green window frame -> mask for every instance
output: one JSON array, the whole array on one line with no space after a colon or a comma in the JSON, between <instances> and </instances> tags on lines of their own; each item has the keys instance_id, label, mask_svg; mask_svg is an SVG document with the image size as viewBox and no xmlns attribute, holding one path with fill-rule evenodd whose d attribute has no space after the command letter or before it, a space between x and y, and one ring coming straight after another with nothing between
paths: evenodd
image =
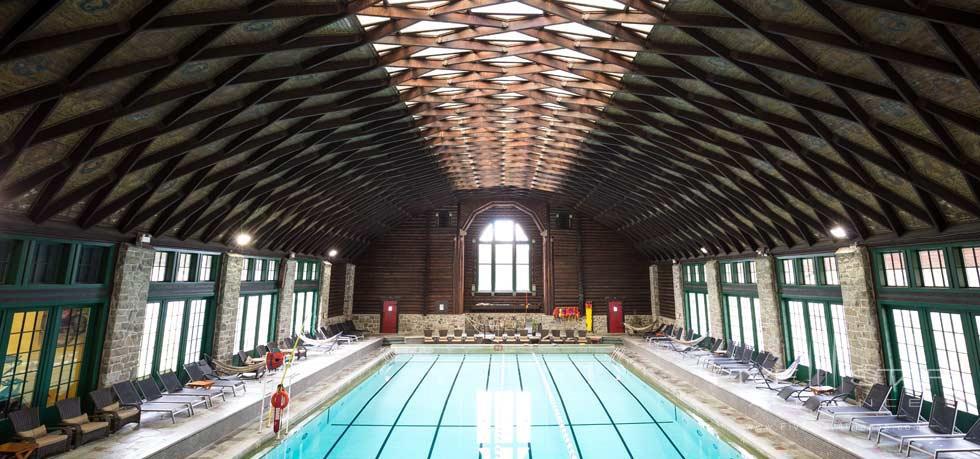
<instances>
[{"instance_id":1,"label":"green window frame","mask_svg":"<svg viewBox=\"0 0 980 459\"><path fill-rule=\"evenodd\" d=\"M216 276L216 271L218 264L217 260L218 254L214 253L167 249L156 249L150 273L150 282L157 283L213 282Z\"/></svg>"},{"instance_id":2,"label":"green window frame","mask_svg":"<svg viewBox=\"0 0 980 459\"><path fill-rule=\"evenodd\" d=\"M195 361L210 353L211 336L213 332L214 312L214 303L212 298L193 298L156 298L148 300L143 319L139 356L134 377L138 379L154 376L171 371L178 373L183 364Z\"/></svg>"},{"instance_id":3,"label":"green window frame","mask_svg":"<svg viewBox=\"0 0 980 459\"><path fill-rule=\"evenodd\" d=\"M930 401L939 396L958 401L961 413L957 422L961 429L967 429L977 418L980 395L980 311L974 306L962 305L921 304L889 301L880 303L879 311L887 361L892 369L889 373L890 382L911 391L922 392L926 400Z\"/></svg>"},{"instance_id":4,"label":"green window frame","mask_svg":"<svg viewBox=\"0 0 980 459\"><path fill-rule=\"evenodd\" d=\"M241 350L251 353L259 345L263 345L276 340L276 336L278 317L278 292L264 292L239 296L236 320L236 335L232 352L236 353Z\"/></svg>"},{"instance_id":5,"label":"green window frame","mask_svg":"<svg viewBox=\"0 0 980 459\"><path fill-rule=\"evenodd\" d=\"M881 290L902 291L933 292L937 291L970 292L975 295L974 291L980 288L980 242L893 248L879 248L871 251L877 286Z\"/></svg>"},{"instance_id":6,"label":"green window frame","mask_svg":"<svg viewBox=\"0 0 980 459\"><path fill-rule=\"evenodd\" d=\"M294 292L293 302L292 327L291 326L292 333L298 335L312 332L318 326L319 308L319 292L316 290L303 290Z\"/></svg>"},{"instance_id":7,"label":"green window frame","mask_svg":"<svg viewBox=\"0 0 980 459\"><path fill-rule=\"evenodd\" d=\"M720 275L722 284L733 285L753 285L757 283L756 261L752 260L740 260L732 262L723 262L719 263Z\"/></svg>"},{"instance_id":8,"label":"green window frame","mask_svg":"<svg viewBox=\"0 0 980 459\"><path fill-rule=\"evenodd\" d=\"M702 291L684 291L685 327L697 336L710 336L710 316L707 297L707 293Z\"/></svg>"},{"instance_id":9,"label":"green window frame","mask_svg":"<svg viewBox=\"0 0 980 459\"><path fill-rule=\"evenodd\" d=\"M788 257L779 257L776 261L776 271L779 285L790 287L839 287L840 281L838 263L835 254L816 254L811 255Z\"/></svg>"},{"instance_id":10,"label":"green window frame","mask_svg":"<svg viewBox=\"0 0 980 459\"><path fill-rule=\"evenodd\" d=\"M243 264L240 279L241 282L266 282L277 281L279 278L280 259L274 258L248 257L243 260Z\"/></svg>"},{"instance_id":11,"label":"green window frame","mask_svg":"<svg viewBox=\"0 0 980 459\"><path fill-rule=\"evenodd\" d=\"M706 283L704 267L704 263L687 263L681 265L684 285L701 286L705 286Z\"/></svg>"},{"instance_id":12,"label":"green window frame","mask_svg":"<svg viewBox=\"0 0 980 459\"><path fill-rule=\"evenodd\" d=\"M316 260L297 260L297 267L294 280L299 281L315 281L319 279L320 271L319 267L320 262Z\"/></svg>"},{"instance_id":13,"label":"green window frame","mask_svg":"<svg viewBox=\"0 0 980 459\"><path fill-rule=\"evenodd\" d=\"M853 376L844 306L840 299L797 297L783 297L781 303L786 361L791 361L797 357L801 358L798 372L800 380L808 378L814 368L825 370L832 374L830 384L838 384L843 376Z\"/></svg>"},{"instance_id":14,"label":"green window frame","mask_svg":"<svg viewBox=\"0 0 980 459\"><path fill-rule=\"evenodd\" d=\"M765 350L762 333L761 314L758 296L752 295L742 295L722 294L722 307L724 334L726 338L732 340L738 344L745 343L757 351Z\"/></svg>"}]
</instances>

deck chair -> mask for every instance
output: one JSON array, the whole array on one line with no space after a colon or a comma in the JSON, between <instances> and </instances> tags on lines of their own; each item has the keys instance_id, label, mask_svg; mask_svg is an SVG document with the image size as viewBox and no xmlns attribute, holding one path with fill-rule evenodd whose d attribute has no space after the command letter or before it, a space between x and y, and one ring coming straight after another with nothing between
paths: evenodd
<instances>
[{"instance_id":1,"label":"deck chair","mask_svg":"<svg viewBox=\"0 0 980 459\"><path fill-rule=\"evenodd\" d=\"M454 342L459 343L464 343L465 341L463 335L463 330L457 328L453 330L453 332Z\"/></svg>"},{"instance_id":2,"label":"deck chair","mask_svg":"<svg viewBox=\"0 0 980 459\"><path fill-rule=\"evenodd\" d=\"M146 401L153 403L164 403L185 404L190 407L190 411L193 416L194 413L194 407L203 405L207 408L209 405L207 396L189 394L179 395L164 395L160 390L156 382L151 376L142 380L138 380L136 384Z\"/></svg>"},{"instance_id":3,"label":"deck chair","mask_svg":"<svg viewBox=\"0 0 980 459\"><path fill-rule=\"evenodd\" d=\"M42 458L69 451L71 445L73 430L68 427L59 427L49 428L41 424L38 407L25 407L7 414L16 436L21 440L35 443L38 447L33 457Z\"/></svg>"},{"instance_id":4,"label":"deck chair","mask_svg":"<svg viewBox=\"0 0 980 459\"><path fill-rule=\"evenodd\" d=\"M761 378L764 372L771 372L775 365L778 361L778 357L770 353L764 353L765 357L761 363L757 363L746 369L734 370L729 373L730 374L741 383Z\"/></svg>"},{"instance_id":5,"label":"deck chair","mask_svg":"<svg viewBox=\"0 0 980 459\"><path fill-rule=\"evenodd\" d=\"M552 337L549 330L541 329L540 332L539 343L549 343L552 341Z\"/></svg>"},{"instance_id":6,"label":"deck chair","mask_svg":"<svg viewBox=\"0 0 980 459\"><path fill-rule=\"evenodd\" d=\"M783 370L778 372L768 371L762 371L759 376L764 384L756 385L755 388L760 389L766 389L779 392L778 391L787 386L792 385L791 382L796 375L801 358L797 357Z\"/></svg>"},{"instance_id":7,"label":"deck chair","mask_svg":"<svg viewBox=\"0 0 980 459\"><path fill-rule=\"evenodd\" d=\"M727 346L723 354L719 355L710 355L704 356L698 359L698 365L707 368L716 363L723 363L728 362L733 363L738 361L741 357L745 347L740 345L734 345L733 341L729 340L727 342Z\"/></svg>"},{"instance_id":8,"label":"deck chair","mask_svg":"<svg viewBox=\"0 0 980 459\"><path fill-rule=\"evenodd\" d=\"M361 338L355 335L346 334L343 329L339 324L333 324L328 327L330 334L340 334L343 338L348 338L352 341L357 341Z\"/></svg>"},{"instance_id":9,"label":"deck chair","mask_svg":"<svg viewBox=\"0 0 980 459\"><path fill-rule=\"evenodd\" d=\"M588 344L588 340L587 331L583 329L584 330L578 330L577 333L577 342L583 344Z\"/></svg>"},{"instance_id":10,"label":"deck chair","mask_svg":"<svg viewBox=\"0 0 980 459\"><path fill-rule=\"evenodd\" d=\"M89 396L95 409L95 414L105 416L109 419L111 432L116 432L123 426L130 423L140 424L141 420L141 412L138 407L124 407L116 400L110 388L103 388L90 392Z\"/></svg>"},{"instance_id":11,"label":"deck chair","mask_svg":"<svg viewBox=\"0 0 980 459\"><path fill-rule=\"evenodd\" d=\"M818 370L814 371L811 369L813 372L810 378L805 385L792 385L781 388L777 394L781 398L788 401L790 397L797 396L802 402L801 394L809 391L811 387L815 387L823 385L829 373L824 370Z\"/></svg>"},{"instance_id":12,"label":"deck chair","mask_svg":"<svg viewBox=\"0 0 980 459\"><path fill-rule=\"evenodd\" d=\"M863 401L860 405L854 405L838 406L836 402L825 404L821 406L817 409L817 415L816 420L820 419L821 414L831 416L832 425L837 423L837 416L863 416L883 414L891 414L885 406L891 387L881 383L876 383L871 388Z\"/></svg>"},{"instance_id":13,"label":"deck chair","mask_svg":"<svg viewBox=\"0 0 980 459\"><path fill-rule=\"evenodd\" d=\"M320 327L316 332L314 338L320 340L332 340L336 341L338 345L342 343L345 344L352 344L356 339L355 337L344 335L342 331L334 331L333 328L328 329L327 327Z\"/></svg>"},{"instance_id":14,"label":"deck chair","mask_svg":"<svg viewBox=\"0 0 980 459\"><path fill-rule=\"evenodd\" d=\"M448 330L446 329L440 329L438 332L438 337L434 338L435 343L443 343L448 342Z\"/></svg>"},{"instance_id":15,"label":"deck chair","mask_svg":"<svg viewBox=\"0 0 980 459\"><path fill-rule=\"evenodd\" d=\"M424 329L423 332L423 343L428 344L434 343L433 338L433 331L430 329Z\"/></svg>"},{"instance_id":16,"label":"deck chair","mask_svg":"<svg viewBox=\"0 0 980 459\"><path fill-rule=\"evenodd\" d=\"M771 355L771 353L766 351L755 353L751 348L747 348L743 353L743 358L742 362L722 364L716 366L716 372L730 375L730 374L755 368L762 365Z\"/></svg>"},{"instance_id":17,"label":"deck chair","mask_svg":"<svg viewBox=\"0 0 980 459\"><path fill-rule=\"evenodd\" d=\"M477 330L471 325L467 324L465 328L465 338L464 342L475 343L477 342Z\"/></svg>"},{"instance_id":18,"label":"deck chair","mask_svg":"<svg viewBox=\"0 0 980 459\"><path fill-rule=\"evenodd\" d=\"M857 386L854 378L850 377L843 377L840 384L832 395L815 395L808 398L804 403L804 407L812 411L816 411L821 407L825 405L835 405L848 398L852 397Z\"/></svg>"},{"instance_id":19,"label":"deck chair","mask_svg":"<svg viewBox=\"0 0 980 459\"><path fill-rule=\"evenodd\" d=\"M909 454L914 450L925 453L936 459L942 453L967 452L971 452L975 453L980 452L980 420L977 420L967 432L960 438L953 436L943 438L923 439L914 439L909 441L907 453Z\"/></svg>"},{"instance_id":20,"label":"deck chair","mask_svg":"<svg viewBox=\"0 0 980 459\"><path fill-rule=\"evenodd\" d=\"M205 381L210 380L214 381L212 386L223 389L231 389L233 396L237 396L238 389L241 389L244 394L246 390L244 382L240 380L226 380L215 377L216 378L209 377L203 369L199 366L197 362L192 362L183 365L185 372L192 381Z\"/></svg>"},{"instance_id":21,"label":"deck chair","mask_svg":"<svg viewBox=\"0 0 980 459\"><path fill-rule=\"evenodd\" d=\"M684 358L700 357L708 355L714 355L714 353L720 349L723 344L723 340L710 337L706 341L702 341L700 345L693 349L681 353Z\"/></svg>"},{"instance_id":22,"label":"deck chair","mask_svg":"<svg viewBox=\"0 0 980 459\"><path fill-rule=\"evenodd\" d=\"M855 427L859 427L867 430L867 439L871 439L873 434L879 429L884 427L899 426L914 426L927 424L922 416L923 402L922 397L914 394L903 392L900 397L895 415L885 414L873 416L856 417L851 419L848 430L855 431Z\"/></svg>"},{"instance_id":23,"label":"deck chair","mask_svg":"<svg viewBox=\"0 0 980 459\"><path fill-rule=\"evenodd\" d=\"M353 322L349 321L346 321L339 324L340 328L343 332L346 335L355 337L359 340L365 338L365 332L359 330L354 327Z\"/></svg>"},{"instance_id":24,"label":"deck chair","mask_svg":"<svg viewBox=\"0 0 980 459\"><path fill-rule=\"evenodd\" d=\"M561 330L556 329L552 329L551 332L551 340L552 344L559 344L563 342L562 338L561 337Z\"/></svg>"},{"instance_id":25,"label":"deck chair","mask_svg":"<svg viewBox=\"0 0 980 459\"><path fill-rule=\"evenodd\" d=\"M110 423L108 415L95 415L96 420L92 420L88 414L82 412L81 407L80 399L76 397L58 401L56 405L63 425L72 429L74 441L74 448L96 440L107 437L110 430Z\"/></svg>"},{"instance_id":26,"label":"deck chair","mask_svg":"<svg viewBox=\"0 0 980 459\"><path fill-rule=\"evenodd\" d=\"M455 340L455 328L454 328L450 330L447 330L447 335L445 339L447 343L452 344Z\"/></svg>"},{"instance_id":27,"label":"deck chair","mask_svg":"<svg viewBox=\"0 0 980 459\"><path fill-rule=\"evenodd\" d=\"M531 338L529 337L528 332L526 328L522 328L518 330L518 334L517 339L519 343L526 344L531 342Z\"/></svg>"},{"instance_id":28,"label":"deck chair","mask_svg":"<svg viewBox=\"0 0 980 459\"><path fill-rule=\"evenodd\" d=\"M212 388L208 389L202 388L189 388L182 385L176 373L172 372L168 372L159 375L164 387L169 395L190 395L206 397L212 407L215 399L220 397L222 401L226 401L225 394L223 390L219 388Z\"/></svg>"},{"instance_id":29,"label":"deck chair","mask_svg":"<svg viewBox=\"0 0 980 459\"><path fill-rule=\"evenodd\" d=\"M577 343L577 339L575 335L575 331L571 329L565 329L564 343L569 344L573 344Z\"/></svg>"},{"instance_id":30,"label":"deck chair","mask_svg":"<svg viewBox=\"0 0 980 459\"><path fill-rule=\"evenodd\" d=\"M143 412L154 412L163 413L171 417L172 423L176 423L175 416L179 413L187 413L188 417L192 415L192 410L189 403L158 403L144 402L131 381L124 381L112 385L113 391L122 406L138 407Z\"/></svg>"},{"instance_id":31,"label":"deck chair","mask_svg":"<svg viewBox=\"0 0 980 459\"><path fill-rule=\"evenodd\" d=\"M282 339L283 343L285 349L294 350L294 358L298 360L308 358L308 351L306 347L300 343L296 343L291 337L287 337Z\"/></svg>"},{"instance_id":32,"label":"deck chair","mask_svg":"<svg viewBox=\"0 0 980 459\"><path fill-rule=\"evenodd\" d=\"M659 332L646 337L646 341L651 343L656 341L669 339L670 336L673 336L674 330L676 327L672 324L668 324L664 329Z\"/></svg>"},{"instance_id":33,"label":"deck chair","mask_svg":"<svg viewBox=\"0 0 980 459\"><path fill-rule=\"evenodd\" d=\"M959 433L955 426L958 413L958 401L948 401L941 397L936 397L933 401L929 420L927 425L911 426L896 426L879 428L876 440L876 445L880 444L882 438L890 439L898 442L899 446L898 452L901 453L905 448L908 442L918 439L935 439Z\"/></svg>"}]
</instances>

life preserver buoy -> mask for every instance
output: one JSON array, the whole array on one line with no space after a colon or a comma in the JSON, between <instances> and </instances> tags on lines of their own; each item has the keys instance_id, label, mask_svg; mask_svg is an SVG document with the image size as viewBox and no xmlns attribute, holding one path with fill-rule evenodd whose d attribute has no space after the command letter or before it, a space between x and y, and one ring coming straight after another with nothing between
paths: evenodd
<instances>
[{"instance_id":1,"label":"life preserver buoy","mask_svg":"<svg viewBox=\"0 0 980 459\"><path fill-rule=\"evenodd\" d=\"M273 408L273 429L275 433L278 433L280 429L280 423L283 412L289 403L289 396L282 384L279 384L276 391L271 397L270 402Z\"/></svg>"}]
</instances>

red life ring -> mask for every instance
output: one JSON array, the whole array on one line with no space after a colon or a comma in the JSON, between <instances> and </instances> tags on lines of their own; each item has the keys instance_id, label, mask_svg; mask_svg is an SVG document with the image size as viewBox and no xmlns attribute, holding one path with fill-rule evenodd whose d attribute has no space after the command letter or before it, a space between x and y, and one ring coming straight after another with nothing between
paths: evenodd
<instances>
[{"instance_id":1,"label":"red life ring","mask_svg":"<svg viewBox=\"0 0 980 459\"><path fill-rule=\"evenodd\" d=\"M276 392L272 395L271 400L271 404L274 408L281 409L287 407L289 402L289 398L288 394L281 385L280 385Z\"/></svg>"}]
</instances>

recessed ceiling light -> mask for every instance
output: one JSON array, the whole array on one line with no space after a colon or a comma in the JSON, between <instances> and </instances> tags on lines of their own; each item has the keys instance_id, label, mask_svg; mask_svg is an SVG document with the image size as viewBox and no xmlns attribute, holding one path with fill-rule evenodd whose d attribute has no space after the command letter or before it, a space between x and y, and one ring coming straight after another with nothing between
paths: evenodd
<instances>
[{"instance_id":1,"label":"recessed ceiling light","mask_svg":"<svg viewBox=\"0 0 980 459\"><path fill-rule=\"evenodd\" d=\"M234 238L236 245L241 246L245 246L249 245L252 241L252 236L246 233L238 233Z\"/></svg>"},{"instance_id":2,"label":"recessed ceiling light","mask_svg":"<svg viewBox=\"0 0 980 459\"><path fill-rule=\"evenodd\" d=\"M701 247L700 250L703 254L708 254L709 252L709 250L705 247Z\"/></svg>"},{"instance_id":3,"label":"recessed ceiling light","mask_svg":"<svg viewBox=\"0 0 980 459\"><path fill-rule=\"evenodd\" d=\"M842 239L847 237L847 231L841 226L835 226L830 229L830 235L837 239Z\"/></svg>"},{"instance_id":4,"label":"recessed ceiling light","mask_svg":"<svg viewBox=\"0 0 980 459\"><path fill-rule=\"evenodd\" d=\"M338 252L336 249L332 249L328 252L328 256L332 258L337 256Z\"/></svg>"}]
</instances>

